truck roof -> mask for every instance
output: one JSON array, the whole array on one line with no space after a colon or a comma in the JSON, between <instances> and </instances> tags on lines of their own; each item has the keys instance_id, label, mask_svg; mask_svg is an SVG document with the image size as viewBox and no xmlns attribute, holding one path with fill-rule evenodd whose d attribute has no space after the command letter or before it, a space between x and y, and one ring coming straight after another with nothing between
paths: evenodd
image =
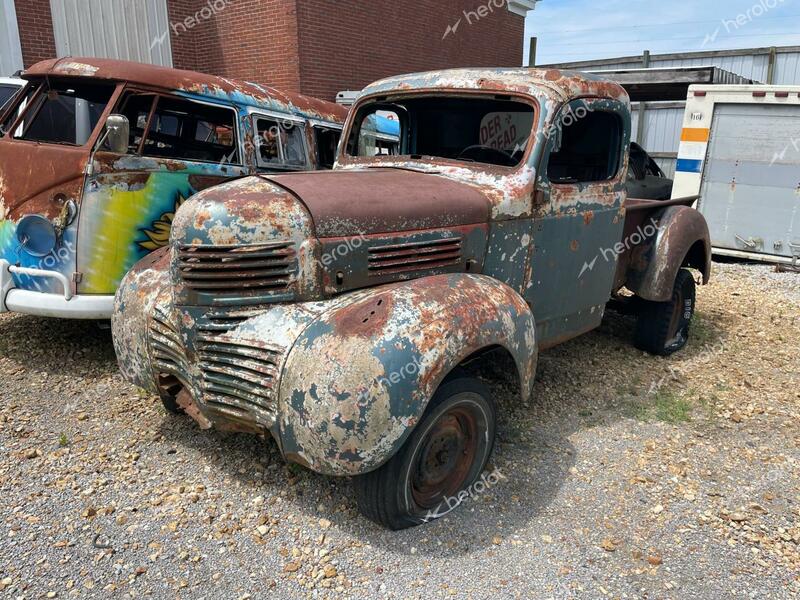
<instances>
[{"instance_id":1,"label":"truck roof","mask_svg":"<svg viewBox=\"0 0 800 600\"><path fill-rule=\"evenodd\" d=\"M258 106L266 105L274 109L299 114L305 117L327 121L342 122L346 117L348 110L336 104L299 94L284 92L268 86L210 75L202 73L128 61L107 59L76 57L67 57L39 62L22 73L23 79L35 79L41 77L84 77L119 82L130 82L135 84L185 92L189 94L207 95L225 98L247 105Z\"/></svg>"},{"instance_id":2,"label":"truck roof","mask_svg":"<svg viewBox=\"0 0 800 600\"><path fill-rule=\"evenodd\" d=\"M555 100L562 101L589 96L629 101L628 94L622 86L598 75L553 69L519 68L466 68L425 72L396 76L377 81L365 88L362 95L370 95L394 91L435 90L484 90L504 93L515 92L538 96L545 95Z\"/></svg>"}]
</instances>

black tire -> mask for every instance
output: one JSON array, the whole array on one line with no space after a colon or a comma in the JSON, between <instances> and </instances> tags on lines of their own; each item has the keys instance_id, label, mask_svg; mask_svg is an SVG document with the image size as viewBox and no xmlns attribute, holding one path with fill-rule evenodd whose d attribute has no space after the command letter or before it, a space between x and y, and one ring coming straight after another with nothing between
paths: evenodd
<instances>
[{"instance_id":1,"label":"black tire","mask_svg":"<svg viewBox=\"0 0 800 600\"><path fill-rule=\"evenodd\" d=\"M376 471L354 478L358 506L363 515L378 524L393 530L404 529L434 520L448 513L460 504L459 495L473 485L481 476L493 449L496 429L496 410L488 389L475 378L460 375L444 382L433 397L421 420L403 446L389 461ZM441 482L435 475L445 475Z\"/></svg>"},{"instance_id":2,"label":"black tire","mask_svg":"<svg viewBox=\"0 0 800 600\"><path fill-rule=\"evenodd\" d=\"M639 349L658 356L668 356L683 349L688 341L691 322L694 314L696 301L696 284L691 272L686 269L681 269L676 278L671 299L666 302L654 302L641 300L641 309L638 317L635 336L635 346Z\"/></svg>"}]
</instances>

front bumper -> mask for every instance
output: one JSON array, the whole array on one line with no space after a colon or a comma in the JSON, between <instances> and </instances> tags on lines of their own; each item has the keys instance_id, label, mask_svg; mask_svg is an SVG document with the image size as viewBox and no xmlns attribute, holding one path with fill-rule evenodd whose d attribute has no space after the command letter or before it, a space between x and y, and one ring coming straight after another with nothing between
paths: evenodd
<instances>
[{"instance_id":1,"label":"front bumper","mask_svg":"<svg viewBox=\"0 0 800 600\"><path fill-rule=\"evenodd\" d=\"M109 319L113 310L114 296L72 296L70 283L63 274L57 272L12 266L5 260L0 259L0 312L16 312L38 316L74 319ZM37 277L57 279L61 284L64 291L60 294L47 293L16 288L13 280L12 273Z\"/></svg>"}]
</instances>

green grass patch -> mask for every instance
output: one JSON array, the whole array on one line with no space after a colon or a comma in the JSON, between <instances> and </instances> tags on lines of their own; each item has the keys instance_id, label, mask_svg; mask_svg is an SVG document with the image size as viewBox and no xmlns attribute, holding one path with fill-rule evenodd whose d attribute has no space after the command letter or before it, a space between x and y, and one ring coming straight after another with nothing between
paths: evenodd
<instances>
[{"instance_id":1,"label":"green grass patch","mask_svg":"<svg viewBox=\"0 0 800 600\"><path fill-rule=\"evenodd\" d=\"M693 406L691 402L671 390L659 390L653 395L647 395L642 399L631 404L627 413L629 417L642 421L660 421L672 425L676 425L690 421Z\"/></svg>"}]
</instances>

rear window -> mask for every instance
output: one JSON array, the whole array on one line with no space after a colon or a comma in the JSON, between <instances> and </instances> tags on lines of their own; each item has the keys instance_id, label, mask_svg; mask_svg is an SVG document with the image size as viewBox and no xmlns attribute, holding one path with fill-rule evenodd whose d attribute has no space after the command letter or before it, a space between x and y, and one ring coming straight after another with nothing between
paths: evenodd
<instances>
[{"instance_id":1,"label":"rear window","mask_svg":"<svg viewBox=\"0 0 800 600\"><path fill-rule=\"evenodd\" d=\"M78 146L83 145L89 140L103 113L114 91L114 85L87 84L83 82L45 82L41 91L25 111L24 125L15 132L15 138L38 142L74 145Z\"/></svg>"}]
</instances>

